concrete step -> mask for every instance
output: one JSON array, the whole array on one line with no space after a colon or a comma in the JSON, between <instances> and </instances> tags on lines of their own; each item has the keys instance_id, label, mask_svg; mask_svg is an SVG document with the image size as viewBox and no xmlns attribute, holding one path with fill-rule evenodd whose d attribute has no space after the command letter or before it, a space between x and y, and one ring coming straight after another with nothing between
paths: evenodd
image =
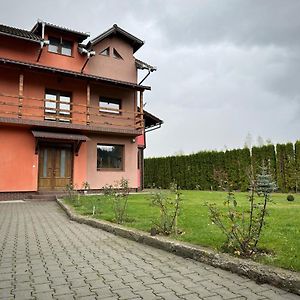
<instances>
[{"instance_id":1,"label":"concrete step","mask_svg":"<svg viewBox=\"0 0 300 300\"><path fill-rule=\"evenodd\" d=\"M52 192L52 191L50 192L38 192L34 194L32 194L29 198L33 200L55 200L57 196L60 197L62 197L66 195L66 193L65 192L57 191Z\"/></svg>"},{"instance_id":2,"label":"concrete step","mask_svg":"<svg viewBox=\"0 0 300 300\"><path fill-rule=\"evenodd\" d=\"M34 194L43 195L56 195L60 194L59 195L63 194L67 194L67 192L66 191L56 190L54 191L38 191Z\"/></svg>"},{"instance_id":3,"label":"concrete step","mask_svg":"<svg viewBox=\"0 0 300 300\"><path fill-rule=\"evenodd\" d=\"M30 199L33 200L55 200L56 196L52 194L53 195L44 195L34 194L30 196Z\"/></svg>"}]
</instances>

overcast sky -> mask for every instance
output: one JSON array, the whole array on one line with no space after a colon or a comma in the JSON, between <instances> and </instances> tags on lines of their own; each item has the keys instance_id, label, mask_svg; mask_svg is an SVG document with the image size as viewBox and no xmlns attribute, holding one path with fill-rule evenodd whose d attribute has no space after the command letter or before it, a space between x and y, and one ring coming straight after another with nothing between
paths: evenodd
<instances>
[{"instance_id":1,"label":"overcast sky","mask_svg":"<svg viewBox=\"0 0 300 300\"><path fill-rule=\"evenodd\" d=\"M152 91L145 94L146 109L165 121L162 128L148 134L146 156L172 155L179 152L189 153L207 150L243 147L248 133L252 136L254 144L259 136L275 143L280 142L295 141L300 138L300 85L299 81L300 65L300 0L205 0L191 1L187 0L151 1L134 0L110 1L34 0L11 0L1 2L0 21L4 24L30 30L38 18L70 28L91 33L92 38L101 33L116 23L121 27L145 41L145 45L136 53L136 57L158 67L158 71L152 74L143 84L152 86Z\"/></svg>"}]
</instances>

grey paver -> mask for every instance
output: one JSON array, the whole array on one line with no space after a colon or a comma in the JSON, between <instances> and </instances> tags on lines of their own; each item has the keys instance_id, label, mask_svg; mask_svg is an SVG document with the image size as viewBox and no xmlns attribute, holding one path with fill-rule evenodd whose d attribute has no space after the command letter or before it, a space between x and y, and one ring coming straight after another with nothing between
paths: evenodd
<instances>
[{"instance_id":1,"label":"grey paver","mask_svg":"<svg viewBox=\"0 0 300 300\"><path fill-rule=\"evenodd\" d=\"M179 257L169 253L124 239L86 225L70 221L55 202L40 202L36 201L19 204L13 203L1 205L0 218L1 222L0 233L0 299L57 299L61 300L86 299L129 299L133 300L142 299L185 299L189 300L198 299L300 299L300 297L265 284L260 286L247 278L209 266L193 260Z\"/></svg>"}]
</instances>

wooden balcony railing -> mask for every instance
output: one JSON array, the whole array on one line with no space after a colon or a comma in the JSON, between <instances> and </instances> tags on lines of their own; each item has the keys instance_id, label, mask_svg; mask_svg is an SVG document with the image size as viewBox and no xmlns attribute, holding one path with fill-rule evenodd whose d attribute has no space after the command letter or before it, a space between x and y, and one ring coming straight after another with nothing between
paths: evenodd
<instances>
[{"instance_id":1,"label":"wooden balcony railing","mask_svg":"<svg viewBox=\"0 0 300 300\"><path fill-rule=\"evenodd\" d=\"M27 120L33 120L59 122L90 126L112 127L119 128L134 129L139 130L143 129L143 113L137 111L130 111L122 109L115 109L89 105L85 103L86 99L74 99L77 101L67 102L24 96L0 93L0 117L15 118Z\"/></svg>"}]
</instances>

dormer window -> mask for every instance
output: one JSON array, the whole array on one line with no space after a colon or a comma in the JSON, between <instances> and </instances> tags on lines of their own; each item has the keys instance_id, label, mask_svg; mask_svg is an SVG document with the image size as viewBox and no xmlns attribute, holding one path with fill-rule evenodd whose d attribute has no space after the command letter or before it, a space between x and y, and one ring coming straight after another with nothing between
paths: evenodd
<instances>
[{"instance_id":1,"label":"dormer window","mask_svg":"<svg viewBox=\"0 0 300 300\"><path fill-rule=\"evenodd\" d=\"M110 54L110 49L108 46L107 48L101 51L100 54L101 55L105 56L109 56Z\"/></svg>"},{"instance_id":2,"label":"dormer window","mask_svg":"<svg viewBox=\"0 0 300 300\"><path fill-rule=\"evenodd\" d=\"M57 38L49 37L49 42L48 51L54 53L70 56L72 55L72 49L73 43L69 41L64 40L61 38Z\"/></svg>"},{"instance_id":3,"label":"dormer window","mask_svg":"<svg viewBox=\"0 0 300 300\"><path fill-rule=\"evenodd\" d=\"M117 59L124 59L122 57L114 47L113 49L113 57Z\"/></svg>"}]
</instances>

